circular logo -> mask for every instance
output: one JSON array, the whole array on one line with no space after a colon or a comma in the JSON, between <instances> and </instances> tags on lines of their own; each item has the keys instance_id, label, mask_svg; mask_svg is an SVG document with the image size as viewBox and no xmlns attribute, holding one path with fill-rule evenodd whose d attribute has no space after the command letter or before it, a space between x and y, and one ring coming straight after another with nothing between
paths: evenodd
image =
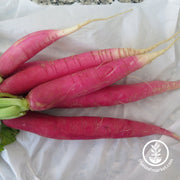
<instances>
[{"instance_id":1,"label":"circular logo","mask_svg":"<svg viewBox=\"0 0 180 180\"><path fill-rule=\"evenodd\" d=\"M166 144L163 142L159 140L152 140L145 144L145 145L142 152L143 158L146 163L151 166L160 166L164 164L167 160L169 156L169 150Z\"/></svg>"}]
</instances>

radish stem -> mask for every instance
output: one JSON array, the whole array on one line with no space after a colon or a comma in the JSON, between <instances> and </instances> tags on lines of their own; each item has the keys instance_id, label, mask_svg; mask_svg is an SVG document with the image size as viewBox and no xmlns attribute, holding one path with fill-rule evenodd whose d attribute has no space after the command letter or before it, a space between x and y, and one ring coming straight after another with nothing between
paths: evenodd
<instances>
[{"instance_id":1,"label":"radish stem","mask_svg":"<svg viewBox=\"0 0 180 180\"><path fill-rule=\"evenodd\" d=\"M19 97L11 95L7 93L0 93L0 119L6 119L19 117L25 115L26 111L29 110L29 106L26 99Z\"/></svg>"},{"instance_id":2,"label":"radish stem","mask_svg":"<svg viewBox=\"0 0 180 180\"><path fill-rule=\"evenodd\" d=\"M26 114L24 113L26 112L22 112L21 108L18 106L12 106L8 107L0 108L0 119L7 119L8 116L8 120L10 118L15 118L20 117Z\"/></svg>"},{"instance_id":3,"label":"radish stem","mask_svg":"<svg viewBox=\"0 0 180 180\"><path fill-rule=\"evenodd\" d=\"M0 98L5 98L6 97L11 98L15 98L19 97L8 93L0 93Z\"/></svg>"},{"instance_id":4,"label":"radish stem","mask_svg":"<svg viewBox=\"0 0 180 180\"><path fill-rule=\"evenodd\" d=\"M0 75L0 83L4 82L3 81L3 79Z\"/></svg>"},{"instance_id":5,"label":"radish stem","mask_svg":"<svg viewBox=\"0 0 180 180\"><path fill-rule=\"evenodd\" d=\"M26 100L25 99L15 98L0 98L0 108L8 107L12 106L16 106L19 107L21 111L25 111L28 110L28 105Z\"/></svg>"}]
</instances>

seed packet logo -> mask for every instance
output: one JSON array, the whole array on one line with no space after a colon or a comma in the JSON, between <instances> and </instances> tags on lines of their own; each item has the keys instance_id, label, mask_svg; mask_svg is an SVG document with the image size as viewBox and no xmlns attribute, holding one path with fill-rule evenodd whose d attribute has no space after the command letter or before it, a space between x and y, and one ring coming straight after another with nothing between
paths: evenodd
<instances>
[{"instance_id":1,"label":"seed packet logo","mask_svg":"<svg viewBox=\"0 0 180 180\"><path fill-rule=\"evenodd\" d=\"M145 144L145 145L142 152L143 160L149 165L155 167L163 165L168 160L169 154L169 150L166 144L163 142L159 140L152 140Z\"/></svg>"}]
</instances>

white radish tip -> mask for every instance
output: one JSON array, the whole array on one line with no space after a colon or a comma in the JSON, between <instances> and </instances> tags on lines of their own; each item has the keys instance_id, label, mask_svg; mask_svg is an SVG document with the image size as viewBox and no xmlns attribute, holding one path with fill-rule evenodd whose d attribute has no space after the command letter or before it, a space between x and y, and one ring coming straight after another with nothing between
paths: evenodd
<instances>
[{"instance_id":1,"label":"white radish tip","mask_svg":"<svg viewBox=\"0 0 180 180\"><path fill-rule=\"evenodd\" d=\"M178 37L167 47L159 51L146 54L143 54L136 57L138 57L138 61L144 65L145 65L152 62L154 59L163 54L172 47L177 40L180 39L180 36Z\"/></svg>"},{"instance_id":2,"label":"white radish tip","mask_svg":"<svg viewBox=\"0 0 180 180\"><path fill-rule=\"evenodd\" d=\"M120 15L127 13L133 10L134 9L129 9L129 10L113 15L106 18L103 18L91 19L81 23L69 28L67 28L63 30L59 30L57 34L59 37L67 35L72 33L78 30L82 27L96 21L100 21L107 20Z\"/></svg>"},{"instance_id":3,"label":"white radish tip","mask_svg":"<svg viewBox=\"0 0 180 180\"><path fill-rule=\"evenodd\" d=\"M162 44L167 42L174 38L175 37L180 33L180 31L177 32L167 39L159 42L152 46L145 49L139 49L138 51L141 53L145 53L150 51L154 49Z\"/></svg>"},{"instance_id":4,"label":"white radish tip","mask_svg":"<svg viewBox=\"0 0 180 180\"><path fill-rule=\"evenodd\" d=\"M178 134L172 133L172 137L180 141L180 136L176 135Z\"/></svg>"}]
</instances>

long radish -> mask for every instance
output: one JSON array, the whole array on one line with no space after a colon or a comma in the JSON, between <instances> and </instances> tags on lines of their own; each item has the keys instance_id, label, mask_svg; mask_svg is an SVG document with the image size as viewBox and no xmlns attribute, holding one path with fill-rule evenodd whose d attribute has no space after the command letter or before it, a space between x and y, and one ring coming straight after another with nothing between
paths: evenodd
<instances>
[{"instance_id":1,"label":"long radish","mask_svg":"<svg viewBox=\"0 0 180 180\"><path fill-rule=\"evenodd\" d=\"M51 108L64 101L91 93L98 90L110 85L119 80L123 78L129 74L141 68L145 65L149 63L157 57L164 53L173 45L175 41L166 48L157 52L123 58L119 60L115 61L93 68L91 68L69 75L44 83L36 87L29 92L27 98L31 110L43 110ZM179 36L176 40L180 38Z\"/></svg>"},{"instance_id":2,"label":"long radish","mask_svg":"<svg viewBox=\"0 0 180 180\"><path fill-rule=\"evenodd\" d=\"M145 53L152 50L163 43L164 43L175 37L180 31L169 38L154 45L146 49L136 49L122 48L106 49L93 51L80 54L52 61L42 61L40 62L36 61L28 64L28 63L23 64L21 68L22 70L6 79L0 86L0 92L7 92L15 95L19 95L27 93L30 90L38 85L51 80L70 74L92 67L107 63L113 61L118 60L123 57L132 56ZM23 83L27 81L29 83Z\"/></svg>"},{"instance_id":3,"label":"long radish","mask_svg":"<svg viewBox=\"0 0 180 180\"><path fill-rule=\"evenodd\" d=\"M150 82L133 84L121 85L116 85L110 86L100 90L87 95L68 100L62 102L57 105L56 104L56 108L64 108L83 107L91 107L106 106L110 106L119 104L123 104L131 102L133 102L152 96L159 94L177 89L180 89L180 81L148 81Z\"/></svg>"},{"instance_id":4,"label":"long radish","mask_svg":"<svg viewBox=\"0 0 180 180\"><path fill-rule=\"evenodd\" d=\"M91 68L69 75L44 83L38 86L31 90L25 98L11 97L7 98L8 94L7 93L5 98L0 98L0 106L5 109L5 112L3 115L3 119L9 119L8 117L14 116L18 117L18 113L20 116L24 115L27 110L38 111L49 109L55 107L62 102L71 99L85 95L101 89L112 84L117 81L123 78L129 74L141 68L152 61L157 57L161 55L167 51L174 43L179 37L174 41L166 48L162 50L156 52L140 55L123 58L119 60L107 63L103 65L97 67ZM18 106L17 113L13 113L6 107ZM8 115L5 117L5 113Z\"/></svg>"},{"instance_id":5,"label":"long radish","mask_svg":"<svg viewBox=\"0 0 180 180\"><path fill-rule=\"evenodd\" d=\"M11 74L22 64L31 58L43 49L59 39L72 33L78 30L84 26L90 23L97 21L107 20L114 17L128 12L132 10L132 9L129 10L121 13L105 18L94 19L88 20L82 23L81 23L69 28L60 30L45 30L34 32L22 38L13 44L0 58L0 76L2 77L6 77Z\"/></svg>"},{"instance_id":6,"label":"long radish","mask_svg":"<svg viewBox=\"0 0 180 180\"><path fill-rule=\"evenodd\" d=\"M134 121L126 119L122 119L106 117L88 117L84 116L80 117L62 117L54 116L36 112L28 112L24 117L20 117L15 119L1 121L6 125L12 128L31 132L37 134L41 136L55 139L72 140L82 140L106 138L120 138L141 137L156 134L166 135L176 139L180 141L180 137L173 133L167 130L152 124L143 123L143 122Z\"/></svg>"}]
</instances>

